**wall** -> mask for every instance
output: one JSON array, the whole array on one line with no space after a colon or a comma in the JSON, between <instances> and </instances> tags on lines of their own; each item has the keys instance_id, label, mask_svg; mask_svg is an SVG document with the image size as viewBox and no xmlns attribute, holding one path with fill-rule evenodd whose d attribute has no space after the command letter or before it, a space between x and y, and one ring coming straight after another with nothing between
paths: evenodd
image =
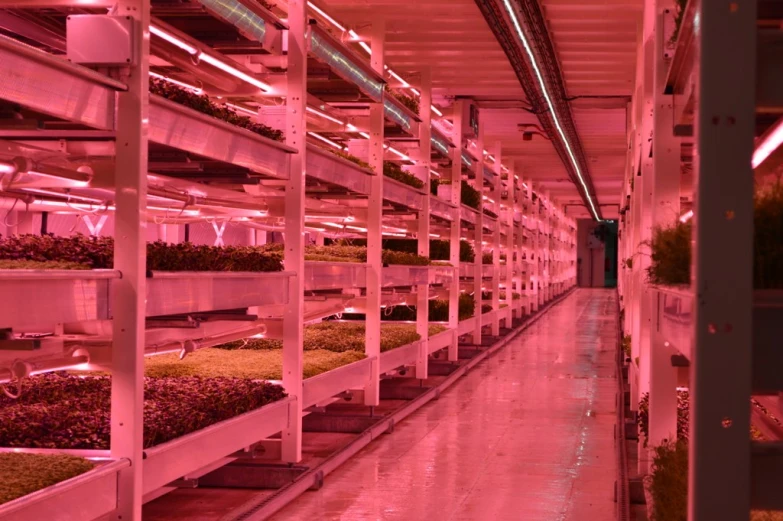
<instances>
[{"instance_id":1,"label":"wall","mask_svg":"<svg viewBox=\"0 0 783 521\"><path fill-rule=\"evenodd\" d=\"M578 264L578 285L581 287L604 287L605 281L605 258L606 252L603 244L592 236L594 230L599 223L592 220L584 219L577 222L577 258L581 260ZM599 247L590 248L591 245ZM591 266L592 268L592 278L591 275Z\"/></svg>"}]
</instances>

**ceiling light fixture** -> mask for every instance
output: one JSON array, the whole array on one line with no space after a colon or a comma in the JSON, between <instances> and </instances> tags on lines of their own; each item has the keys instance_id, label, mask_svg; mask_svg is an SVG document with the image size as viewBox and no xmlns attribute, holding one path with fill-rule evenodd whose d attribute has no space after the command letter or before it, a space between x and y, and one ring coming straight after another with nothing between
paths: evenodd
<instances>
[{"instance_id":1,"label":"ceiling light fixture","mask_svg":"<svg viewBox=\"0 0 783 521\"><path fill-rule=\"evenodd\" d=\"M177 85L186 89L190 90L199 95L203 93L202 89L181 81L173 79L163 75L150 71L149 75L155 78Z\"/></svg>"},{"instance_id":2,"label":"ceiling light fixture","mask_svg":"<svg viewBox=\"0 0 783 521\"><path fill-rule=\"evenodd\" d=\"M176 37L153 25L150 25L149 28L151 33L161 38L179 48L192 55L196 55L199 52L197 48L183 41Z\"/></svg>"},{"instance_id":3,"label":"ceiling light fixture","mask_svg":"<svg viewBox=\"0 0 783 521\"><path fill-rule=\"evenodd\" d=\"M752 157L752 167L755 169L769 157L783 142L783 118L781 118L766 132L759 138Z\"/></svg>"},{"instance_id":4,"label":"ceiling light fixture","mask_svg":"<svg viewBox=\"0 0 783 521\"><path fill-rule=\"evenodd\" d=\"M182 40L158 27L151 25L149 30L157 36L169 42L192 55L197 55L197 60L202 61L211 65L266 92L272 91L272 87L266 83L261 81L210 55L202 51Z\"/></svg>"},{"instance_id":5,"label":"ceiling light fixture","mask_svg":"<svg viewBox=\"0 0 783 521\"><path fill-rule=\"evenodd\" d=\"M306 110L311 113L333 122L341 125L345 125L345 122L342 121L326 113L314 108L307 106Z\"/></svg>"},{"instance_id":6,"label":"ceiling light fixture","mask_svg":"<svg viewBox=\"0 0 783 521\"><path fill-rule=\"evenodd\" d=\"M326 143L338 149L339 150L344 150L343 146L314 132L308 132L308 136L309 135Z\"/></svg>"}]
</instances>

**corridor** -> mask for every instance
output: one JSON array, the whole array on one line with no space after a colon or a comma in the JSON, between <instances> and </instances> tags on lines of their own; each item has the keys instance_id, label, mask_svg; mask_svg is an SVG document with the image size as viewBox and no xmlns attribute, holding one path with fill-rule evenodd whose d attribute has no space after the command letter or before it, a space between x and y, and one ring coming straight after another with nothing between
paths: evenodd
<instances>
[{"instance_id":1,"label":"corridor","mask_svg":"<svg viewBox=\"0 0 783 521\"><path fill-rule=\"evenodd\" d=\"M616 290L578 289L492 358L477 367L442 396L395 427L393 435L383 436L328 477L321 491L306 493L272 518L276 521L310 520L503 521L600 521L613 519L615 392Z\"/></svg>"}]
</instances>

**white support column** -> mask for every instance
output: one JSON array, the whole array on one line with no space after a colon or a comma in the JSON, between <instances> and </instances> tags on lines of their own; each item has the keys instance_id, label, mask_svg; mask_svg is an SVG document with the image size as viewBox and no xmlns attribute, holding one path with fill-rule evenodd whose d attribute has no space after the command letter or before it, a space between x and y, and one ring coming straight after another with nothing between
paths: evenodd
<instances>
[{"instance_id":1,"label":"white support column","mask_svg":"<svg viewBox=\"0 0 783 521\"><path fill-rule=\"evenodd\" d=\"M282 460L291 463L300 461L302 456L302 401L303 369L303 305L304 289L302 277L304 270L305 165L306 161L307 43L306 39L307 23L307 0L289 0L288 7L289 32L286 113L286 144L298 150L290 159L289 179L285 189L285 270L296 273L289 285L289 303L286 307L283 319L283 385L289 395L297 398L289 417L289 427L282 434Z\"/></svg>"},{"instance_id":2,"label":"white support column","mask_svg":"<svg viewBox=\"0 0 783 521\"><path fill-rule=\"evenodd\" d=\"M418 166L425 184L424 191L429 195L429 186L431 151L431 92L430 69L424 69L421 74L419 110L421 121L419 128L419 144L420 156ZM429 353L428 342L429 320L429 284L422 284L417 286L417 320L416 331L421 336L421 340L416 367L416 377L425 380L428 376L428 359ZM424 197L424 204L418 216L418 254L424 256L430 256L430 199L428 195Z\"/></svg>"},{"instance_id":3,"label":"white support column","mask_svg":"<svg viewBox=\"0 0 783 521\"><path fill-rule=\"evenodd\" d=\"M521 305L521 299L516 301L512 298L515 292L521 294L519 286L519 264L521 256L521 250L515 247L515 242L517 235L517 228L514 221L514 217L517 206L516 204L517 192L515 185L513 167L508 171L508 178L507 185L508 197L505 204L506 208L505 217L504 221L508 227L506 241L506 253L507 257L505 269L506 285L506 302L509 306L511 310L506 326L508 328L512 327L514 318L521 318L519 315L519 305ZM501 160L496 156L497 163L501 165ZM496 152L500 153L500 146ZM500 174L502 178L502 168Z\"/></svg>"},{"instance_id":4,"label":"white support column","mask_svg":"<svg viewBox=\"0 0 783 521\"><path fill-rule=\"evenodd\" d=\"M541 258L540 237L541 221L540 206L541 202L537 195L534 195L532 181L528 181L528 185L530 189L531 197L531 214L529 218L532 222L532 231L531 235L532 249L529 257L532 261L531 282L533 289L533 303L531 312L537 312L540 307L540 291L539 287L540 283ZM535 201L532 200L535 196Z\"/></svg>"},{"instance_id":5,"label":"white support column","mask_svg":"<svg viewBox=\"0 0 783 521\"><path fill-rule=\"evenodd\" d=\"M499 336L500 332L500 277L501 273L500 256L502 216L498 215L493 234L493 263L492 294L492 305L494 312L494 318L491 325L491 336ZM496 204L495 208L500 214L499 207L501 202L502 184L501 178L502 172L500 167L501 161L501 144L498 140L492 148L494 158L493 171L498 178L492 193L492 198ZM510 279L506 279L506 295L510 300L511 294ZM507 265L511 265L511 260L509 256L511 252L507 251L507 257L506 261ZM506 328L510 324L505 324Z\"/></svg>"},{"instance_id":6,"label":"white support column","mask_svg":"<svg viewBox=\"0 0 783 521\"><path fill-rule=\"evenodd\" d=\"M127 87L126 91L118 93L117 108L115 199L116 210L114 266L123 276L113 282L114 297L112 305L114 313L113 330L111 409L111 457L129 459L132 465L120 471L118 482L118 506L111 516L114 520L141 521L143 454L144 346L146 278L146 211L148 159L148 103L149 31L150 7L149 0L121 0L115 8L115 14L132 17L133 21L132 54L136 61L123 71L123 80Z\"/></svg>"},{"instance_id":7,"label":"white support column","mask_svg":"<svg viewBox=\"0 0 783 521\"><path fill-rule=\"evenodd\" d=\"M673 0L656 0L656 23L654 53L654 116L653 167L652 226L669 226L680 214L680 142L674 137L671 123L673 119L673 96L664 94L668 66L665 49L668 37L663 30L667 25L674 27ZM677 369L671 365L671 356L674 351L660 334L657 326L657 292L650 292L650 305L652 323L651 336L649 391L649 446L659 446L666 439L675 439L677 423Z\"/></svg>"},{"instance_id":8,"label":"white support column","mask_svg":"<svg viewBox=\"0 0 783 521\"><path fill-rule=\"evenodd\" d=\"M483 199L484 163L484 157L483 153L484 145L484 126L483 119L479 118L479 125L478 138L476 142L478 153L475 155L479 158L476 164L475 181L473 187L481 194L474 232L474 240L476 251L476 256L473 268L473 290L475 298L475 308L476 326L472 336L472 340L473 344L480 345L482 342L482 299L483 277Z\"/></svg>"},{"instance_id":9,"label":"white support column","mask_svg":"<svg viewBox=\"0 0 783 521\"><path fill-rule=\"evenodd\" d=\"M644 20L644 71L643 75L644 87L644 99L642 112L641 169L642 175L637 178L639 197L639 236L637 247L652 240L652 195L654 180L653 161L650 155L653 122L654 64L654 46L655 2L649 2L645 5ZM650 366L651 324L650 291L646 279L647 269L652 261L649 255L639 255L639 269L635 270L635 301L639 311L638 318L634 323L634 332L631 340L638 345L639 366L638 399L649 391ZM640 446L639 460L640 472L646 468L646 453Z\"/></svg>"},{"instance_id":10,"label":"white support column","mask_svg":"<svg viewBox=\"0 0 783 521\"><path fill-rule=\"evenodd\" d=\"M694 128L695 147L692 282L694 298L690 396L689 521L743 521L748 519L751 487L749 437L752 349L753 265L753 204L754 182L751 160L754 145L757 20L757 2L726 2L700 2L699 25L694 37L697 55Z\"/></svg>"},{"instance_id":11,"label":"white support column","mask_svg":"<svg viewBox=\"0 0 783 521\"><path fill-rule=\"evenodd\" d=\"M448 352L448 361L458 361L458 338L457 331L459 324L459 297L461 293L461 285L459 276L460 268L461 215L462 211L461 200L462 144L463 140L462 131L462 118L464 101L459 99L454 102L453 113L453 133L451 137L455 147L452 151L451 186L451 203L456 206L450 229L450 263L457 268L456 276L450 287L449 298L449 327L454 333Z\"/></svg>"},{"instance_id":12,"label":"white support column","mask_svg":"<svg viewBox=\"0 0 783 521\"><path fill-rule=\"evenodd\" d=\"M375 406L379 404L380 370L380 349L382 253L383 163L384 117L383 102L370 104L370 130L369 163L377 174L372 177L370 194L368 199L367 244L367 276L366 351L367 357L372 359L371 379L365 390L365 405ZM371 64L373 69L382 74L384 70L384 38L385 26L382 20L378 20L372 24L371 39Z\"/></svg>"}]
</instances>

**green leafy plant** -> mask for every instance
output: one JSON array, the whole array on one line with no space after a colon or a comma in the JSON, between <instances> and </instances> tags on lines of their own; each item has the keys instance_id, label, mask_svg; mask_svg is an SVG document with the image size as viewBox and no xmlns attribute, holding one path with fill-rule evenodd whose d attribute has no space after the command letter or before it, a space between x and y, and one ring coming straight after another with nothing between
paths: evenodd
<instances>
[{"instance_id":1,"label":"green leafy plant","mask_svg":"<svg viewBox=\"0 0 783 521\"><path fill-rule=\"evenodd\" d=\"M418 251L418 239L392 238L387 238L382 240L382 246L384 250L389 250L416 254ZM446 261L450 260L450 241L446 240L430 239L430 254L429 258L433 261ZM466 241L460 240L460 262L473 262L475 255L472 245ZM338 240L334 244L349 246L366 246L366 239L351 239L347 240Z\"/></svg>"},{"instance_id":2,"label":"green leafy plant","mask_svg":"<svg viewBox=\"0 0 783 521\"><path fill-rule=\"evenodd\" d=\"M424 187L425 183L412 174L404 170L397 164L391 161L384 161L383 166L383 172L384 176L398 181L415 188L420 189Z\"/></svg>"},{"instance_id":3,"label":"green leafy plant","mask_svg":"<svg viewBox=\"0 0 783 521\"><path fill-rule=\"evenodd\" d=\"M480 192L471 186L466 180L461 180L461 204L465 205L478 211L481 207L482 199ZM451 180L439 180L438 185L442 184L445 185L451 184ZM437 196L437 187L435 193Z\"/></svg>"},{"instance_id":4,"label":"green leafy plant","mask_svg":"<svg viewBox=\"0 0 783 521\"><path fill-rule=\"evenodd\" d=\"M774 184L756 189L754 200L753 276L755 289L783 289L783 184L778 180ZM671 226L655 230L651 244L651 265L647 272L651 283L673 285L690 283L690 276L692 223L678 222Z\"/></svg>"},{"instance_id":5,"label":"green leafy plant","mask_svg":"<svg viewBox=\"0 0 783 521\"><path fill-rule=\"evenodd\" d=\"M428 301L428 322L448 322L449 318L449 300L436 299ZM416 321L417 310L415 306L396 306L386 310L382 316L382 320L393 321ZM475 300L473 295L465 293L461 293L458 302L458 320L460 321L468 319L474 316L475 308ZM434 334L431 328L430 335Z\"/></svg>"},{"instance_id":6,"label":"green leafy plant","mask_svg":"<svg viewBox=\"0 0 783 521\"><path fill-rule=\"evenodd\" d=\"M0 453L0 504L2 504L82 474L94 468L94 464L90 461L80 457L54 454Z\"/></svg>"},{"instance_id":7,"label":"green leafy plant","mask_svg":"<svg viewBox=\"0 0 783 521\"><path fill-rule=\"evenodd\" d=\"M482 255L482 264L493 264L493 254L490 250L490 252L484 252Z\"/></svg>"},{"instance_id":8,"label":"green leafy plant","mask_svg":"<svg viewBox=\"0 0 783 521\"><path fill-rule=\"evenodd\" d=\"M653 458L652 471L647 481L647 485L653 500L651 521L687 521L688 487L688 442L684 440L674 442L667 442L653 449ZM751 511L750 521L783 521L783 512L759 511Z\"/></svg>"},{"instance_id":9,"label":"green leafy plant","mask_svg":"<svg viewBox=\"0 0 783 521\"><path fill-rule=\"evenodd\" d=\"M365 352L365 345L366 331L364 322L342 321L325 321L321 323L305 326L303 336L303 348L305 352L320 350L340 353L351 351ZM420 340L415 324L381 324L381 350L386 351L400 347ZM282 340L261 338L232 342L216 346L216 348L231 350L269 350L282 349Z\"/></svg>"},{"instance_id":10,"label":"green leafy plant","mask_svg":"<svg viewBox=\"0 0 783 521\"><path fill-rule=\"evenodd\" d=\"M677 221L673 226L662 228L656 228L653 232L653 237L650 244L651 254L651 263L648 269L648 278L650 283L666 285L681 285L690 283L691 244L691 222L684 223Z\"/></svg>"},{"instance_id":11,"label":"green leafy plant","mask_svg":"<svg viewBox=\"0 0 783 521\"><path fill-rule=\"evenodd\" d=\"M308 245L305 249L305 260L311 261L332 262L350 262L363 263L367 262L367 255L366 240L363 245L351 245L346 241L341 241L329 245L319 246ZM385 265L402 265L425 266L431 263L430 259L413 253L403 252L384 249L382 252L382 263Z\"/></svg>"},{"instance_id":12,"label":"green leafy plant","mask_svg":"<svg viewBox=\"0 0 783 521\"><path fill-rule=\"evenodd\" d=\"M323 147L323 149L328 151L334 155L358 165L362 168L369 170L374 171L374 169L370 164L355 156L347 152L330 147Z\"/></svg>"},{"instance_id":13,"label":"green leafy plant","mask_svg":"<svg viewBox=\"0 0 783 521\"><path fill-rule=\"evenodd\" d=\"M689 392L686 390L677 390L677 429L676 436L677 440L688 440L689 418ZM640 401L637 417L637 422L640 434L644 437L644 445L646 448L649 435L649 393L644 393Z\"/></svg>"},{"instance_id":14,"label":"green leafy plant","mask_svg":"<svg viewBox=\"0 0 783 521\"><path fill-rule=\"evenodd\" d=\"M154 94L207 115L245 129L267 138L277 141L281 141L285 138L283 132L253 121L249 117L238 114L230 108L216 104L208 96L190 91L168 82L154 78L150 78L149 83L150 94Z\"/></svg>"},{"instance_id":15,"label":"green leafy plant","mask_svg":"<svg viewBox=\"0 0 783 521\"><path fill-rule=\"evenodd\" d=\"M44 270L55 270L59 269L64 270L88 270L89 266L78 263L63 261L44 261L22 260L6 260L0 259L0 269L21 269Z\"/></svg>"},{"instance_id":16,"label":"green leafy plant","mask_svg":"<svg viewBox=\"0 0 783 521\"><path fill-rule=\"evenodd\" d=\"M149 377L188 377L192 376L210 378L216 377L237 378L256 380L281 380L283 372L283 355L281 347L264 349L242 348L229 350L217 348L202 349L190 354L180 361L178 354L169 354L151 357L145 359L145 374ZM323 349L309 349L303 353L303 378L309 378L365 358L364 352L353 350L339 352Z\"/></svg>"},{"instance_id":17,"label":"green leafy plant","mask_svg":"<svg viewBox=\"0 0 783 521\"><path fill-rule=\"evenodd\" d=\"M783 289L783 183L779 180L773 185L756 190L754 204L754 287L760 289Z\"/></svg>"},{"instance_id":18,"label":"green leafy plant","mask_svg":"<svg viewBox=\"0 0 783 521\"><path fill-rule=\"evenodd\" d=\"M109 449L110 439L111 378L104 376L83 378L79 376L51 373L31 377L21 397L16 400L0 395L0 447L17 447L75 449ZM152 447L279 400L286 396L282 387L265 382L228 378L181 377L177 378L144 378L144 448Z\"/></svg>"},{"instance_id":19,"label":"green leafy plant","mask_svg":"<svg viewBox=\"0 0 783 521\"><path fill-rule=\"evenodd\" d=\"M632 339L631 335L624 335L622 341L622 348L626 358L630 358L631 356L631 343Z\"/></svg>"},{"instance_id":20,"label":"green leafy plant","mask_svg":"<svg viewBox=\"0 0 783 521\"><path fill-rule=\"evenodd\" d=\"M0 260L6 262L8 267L17 266L21 268L32 266L26 262L45 263L53 269L113 269L114 240L110 237L93 238L78 234L70 237L59 237L51 235L21 235L0 239ZM153 271L243 271L260 272L279 271L283 270L282 251L273 251L260 247L247 247L235 246L217 247L197 245L190 243L169 244L159 241L147 243L147 269Z\"/></svg>"},{"instance_id":21,"label":"green leafy plant","mask_svg":"<svg viewBox=\"0 0 783 521\"><path fill-rule=\"evenodd\" d=\"M388 84L385 87L385 91L390 94L407 108L417 115L419 114L420 105L418 98L414 97L392 89L391 89Z\"/></svg>"},{"instance_id":22,"label":"green leafy plant","mask_svg":"<svg viewBox=\"0 0 783 521\"><path fill-rule=\"evenodd\" d=\"M668 442L654 448L652 470L648 485L653 499L652 514L652 521L687 521L688 459L688 450L687 441L680 441L676 442Z\"/></svg>"},{"instance_id":23,"label":"green leafy plant","mask_svg":"<svg viewBox=\"0 0 783 521\"><path fill-rule=\"evenodd\" d=\"M672 34L670 41L672 43L676 42L679 35L679 31L681 27L687 2L687 0L675 0L675 28Z\"/></svg>"}]
</instances>

